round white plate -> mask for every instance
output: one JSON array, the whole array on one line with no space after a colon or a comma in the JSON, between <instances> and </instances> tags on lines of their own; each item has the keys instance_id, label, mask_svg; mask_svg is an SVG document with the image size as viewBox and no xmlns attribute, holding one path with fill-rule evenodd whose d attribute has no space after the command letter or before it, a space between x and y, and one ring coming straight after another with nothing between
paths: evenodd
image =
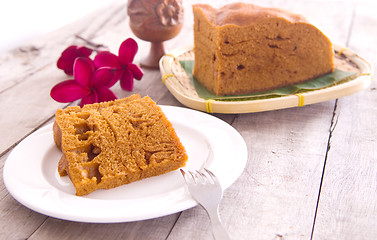
<instances>
[{"instance_id":1,"label":"round white plate","mask_svg":"<svg viewBox=\"0 0 377 240\"><path fill-rule=\"evenodd\" d=\"M162 175L146 179L108 190L98 190L86 196L81 197L75 196L75 190L68 177L60 177L57 171L57 165L62 153L55 146L53 139L52 124L40 129L32 134L15 147L6 161L3 174L5 186L13 197L23 205L37 212L53 217L72 221L104 223L136 221L159 217L182 211L197 205L188 193L182 176L179 170ZM185 147L188 155L188 160L183 170L197 170L203 167L210 169L219 179L220 183L224 189L228 188L242 173L247 160L247 147L242 137L235 129L225 122L208 114L189 109L170 106L161 106L163 111L172 123L182 143Z\"/></svg>"}]
</instances>

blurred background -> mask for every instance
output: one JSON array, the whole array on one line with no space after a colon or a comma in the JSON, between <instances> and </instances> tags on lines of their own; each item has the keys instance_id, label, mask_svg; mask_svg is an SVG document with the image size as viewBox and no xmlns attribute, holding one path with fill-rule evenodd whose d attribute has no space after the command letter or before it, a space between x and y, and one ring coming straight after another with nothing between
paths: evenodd
<instances>
[{"instance_id":1,"label":"blurred background","mask_svg":"<svg viewBox=\"0 0 377 240\"><path fill-rule=\"evenodd\" d=\"M1 34L0 41L0 54L4 52L25 44L39 36L60 28L65 25L75 21L84 16L114 1L127 2L127 0L67 0L63 1L53 0L14 0L10 1L2 1L0 8L0 30ZM367 2L377 9L377 0L346 0L346 2L354 3L363 2ZM306 1L324 1L329 2L338 0L303 0ZM204 2L208 3L208 1L194 0L189 1L195 3ZM250 0L245 2L253 3L256 1ZM209 3L213 4L217 1L212 1Z\"/></svg>"},{"instance_id":2,"label":"blurred background","mask_svg":"<svg viewBox=\"0 0 377 240\"><path fill-rule=\"evenodd\" d=\"M54 0L13 0L9 1L2 1L0 5L0 31L1 35L0 40L0 54L4 52L17 47L28 42L37 37L59 28L69 23L73 22L86 15L114 1L115 0L66 0L62 1Z\"/></svg>"}]
</instances>

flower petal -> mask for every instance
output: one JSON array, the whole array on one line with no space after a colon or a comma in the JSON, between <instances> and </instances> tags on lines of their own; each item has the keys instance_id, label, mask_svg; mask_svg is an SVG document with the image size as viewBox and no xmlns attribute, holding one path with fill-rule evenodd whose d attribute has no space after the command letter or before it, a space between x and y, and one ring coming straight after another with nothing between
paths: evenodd
<instances>
[{"instance_id":1,"label":"flower petal","mask_svg":"<svg viewBox=\"0 0 377 240\"><path fill-rule=\"evenodd\" d=\"M125 69L120 79L120 85L123 90L132 91L133 89L133 77L132 73L129 69Z\"/></svg>"},{"instance_id":2,"label":"flower petal","mask_svg":"<svg viewBox=\"0 0 377 240\"><path fill-rule=\"evenodd\" d=\"M81 101L80 106L82 107L87 104L97 103L98 101L98 96L96 92L94 91L89 94L83 97Z\"/></svg>"},{"instance_id":3,"label":"flower petal","mask_svg":"<svg viewBox=\"0 0 377 240\"><path fill-rule=\"evenodd\" d=\"M97 68L104 67L110 67L117 68L121 68L121 66L118 57L112 53L111 53L108 51L102 51L97 54L94 60L94 63Z\"/></svg>"},{"instance_id":4,"label":"flower petal","mask_svg":"<svg viewBox=\"0 0 377 240\"><path fill-rule=\"evenodd\" d=\"M96 90L98 97L98 102L113 101L111 100L117 99L117 97L110 89L105 87L103 87L96 89Z\"/></svg>"},{"instance_id":5,"label":"flower petal","mask_svg":"<svg viewBox=\"0 0 377 240\"><path fill-rule=\"evenodd\" d=\"M74 61L77 57L77 46L73 45L71 46L70 46L63 51L60 57L57 62L57 67L65 72L66 74L71 75L73 74L73 67Z\"/></svg>"},{"instance_id":6,"label":"flower petal","mask_svg":"<svg viewBox=\"0 0 377 240\"><path fill-rule=\"evenodd\" d=\"M119 49L119 59L122 64L132 63L136 54L138 50L138 46L137 42L133 39L132 38L128 38L123 42L122 43Z\"/></svg>"},{"instance_id":7,"label":"flower petal","mask_svg":"<svg viewBox=\"0 0 377 240\"><path fill-rule=\"evenodd\" d=\"M88 58L86 58L80 57L75 60L74 66L74 70L73 75L74 73L74 78L77 82L79 84L84 87L89 88L91 87L91 82L93 74L95 70L95 68L92 60Z\"/></svg>"},{"instance_id":8,"label":"flower petal","mask_svg":"<svg viewBox=\"0 0 377 240\"><path fill-rule=\"evenodd\" d=\"M57 62L57 66L58 68L63 70L67 75L72 75L73 73L73 67L75 59L79 57L85 57L89 58L89 57L93 51L93 50L83 46L77 47L79 46L73 45L65 49L62 53L60 57Z\"/></svg>"},{"instance_id":9,"label":"flower petal","mask_svg":"<svg viewBox=\"0 0 377 240\"><path fill-rule=\"evenodd\" d=\"M120 72L122 71L115 69L117 68L106 67L102 67L98 69L95 71L92 81L93 81L92 86L94 86L96 88L105 87L109 88L115 84L119 79L121 75Z\"/></svg>"},{"instance_id":10,"label":"flower petal","mask_svg":"<svg viewBox=\"0 0 377 240\"><path fill-rule=\"evenodd\" d=\"M50 96L55 100L59 102L65 103L74 101L79 99L89 94L90 93L90 89L84 88L78 84L75 80L66 80L56 85L51 89Z\"/></svg>"},{"instance_id":11,"label":"flower petal","mask_svg":"<svg viewBox=\"0 0 377 240\"><path fill-rule=\"evenodd\" d=\"M82 57L86 57L90 58L88 57L92 54L93 50L88 48L84 46L81 46L77 48L78 56Z\"/></svg>"},{"instance_id":12,"label":"flower petal","mask_svg":"<svg viewBox=\"0 0 377 240\"><path fill-rule=\"evenodd\" d=\"M128 64L127 67L132 73L134 78L138 80L140 80L143 76L144 72L143 71L138 65L134 64Z\"/></svg>"}]
</instances>

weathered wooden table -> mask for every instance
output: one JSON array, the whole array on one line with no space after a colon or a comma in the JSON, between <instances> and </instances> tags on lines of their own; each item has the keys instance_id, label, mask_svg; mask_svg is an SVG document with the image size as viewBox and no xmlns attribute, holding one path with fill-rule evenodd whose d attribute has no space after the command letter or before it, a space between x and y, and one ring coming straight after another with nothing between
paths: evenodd
<instances>
[{"instance_id":1,"label":"weathered wooden table","mask_svg":"<svg viewBox=\"0 0 377 240\"><path fill-rule=\"evenodd\" d=\"M247 144L249 156L245 170L236 182L225 191L220 210L223 221L233 239L377 239L377 131L375 126L377 119L377 100L376 83L372 82L369 88L353 95L334 100L301 107L265 112L241 114L212 114L232 125L243 137ZM52 86L67 78L64 73L56 68L56 61L62 51L69 45L83 43L74 36L78 35L95 42L107 45L115 53L120 43L127 37L135 37L129 27L125 1L116 1L108 6L78 21L0 56L0 165L1 169L13 148L34 131L53 121L56 109L68 106L54 101L49 95ZM40 214L21 205L9 194L0 176L0 239L211 239L210 223L204 210L198 207L159 218L136 222L96 224L65 221ZM353 50L371 62L374 69L377 65L377 9L375 3L342 1L296 1L292 0L268 1L252 1L265 6L281 7L305 15L334 42ZM162 84L160 72L156 70L145 70L145 75L141 81L136 81L133 93L148 95L159 104L183 107ZM180 34L165 44L168 50L192 43L192 19L191 4L196 1L185 0L185 25ZM148 53L149 43L137 39L140 47L136 62ZM130 92L121 91L118 87L115 91L119 97L129 96ZM216 6L221 6L224 1L217 1Z\"/></svg>"}]
</instances>

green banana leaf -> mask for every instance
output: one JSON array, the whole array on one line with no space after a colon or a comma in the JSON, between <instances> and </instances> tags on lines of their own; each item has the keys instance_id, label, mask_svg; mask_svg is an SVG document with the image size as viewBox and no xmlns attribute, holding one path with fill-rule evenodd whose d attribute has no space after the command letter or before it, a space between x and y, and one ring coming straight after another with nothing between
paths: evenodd
<instances>
[{"instance_id":1,"label":"green banana leaf","mask_svg":"<svg viewBox=\"0 0 377 240\"><path fill-rule=\"evenodd\" d=\"M194 60L181 60L180 63L183 68L190 78L191 83L194 87L199 96L204 99L212 99L220 101L234 101L251 100L271 98L306 92L320 89L325 88L339 84L350 80L354 78L357 74L356 72L348 72L337 69L331 73L306 82L264 92L250 94L246 95L218 96L212 93L208 90L200 83L196 79L192 74L194 64Z\"/></svg>"}]
</instances>

